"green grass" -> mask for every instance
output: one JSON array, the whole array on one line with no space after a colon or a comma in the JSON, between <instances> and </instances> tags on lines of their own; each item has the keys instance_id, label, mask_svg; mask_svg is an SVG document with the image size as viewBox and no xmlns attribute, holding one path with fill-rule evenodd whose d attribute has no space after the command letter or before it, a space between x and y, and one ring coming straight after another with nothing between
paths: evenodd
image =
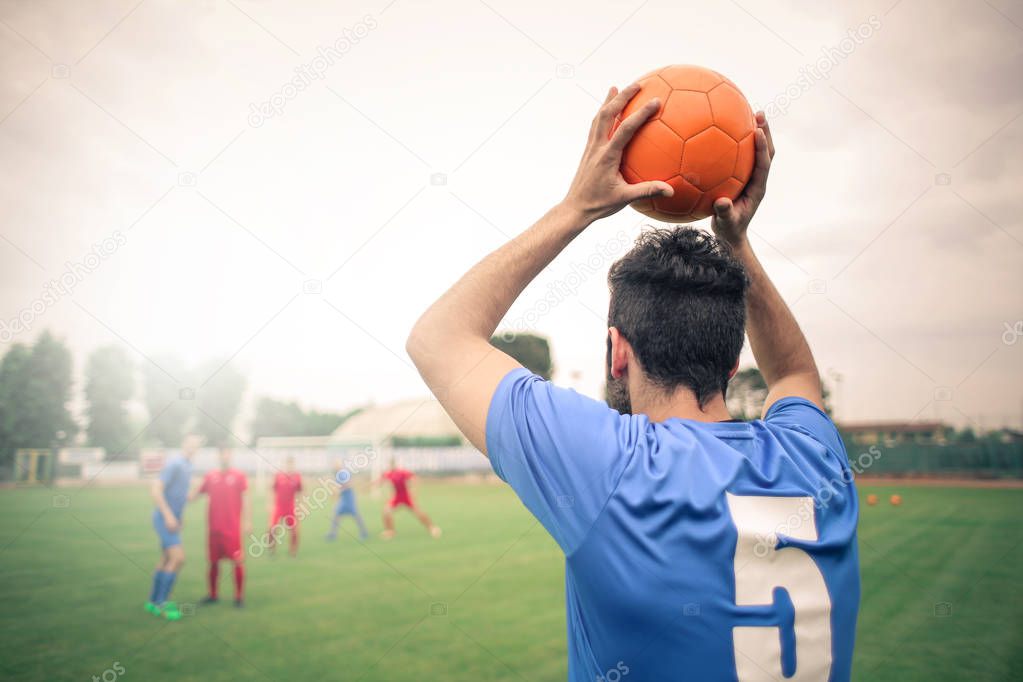
<instances>
[{"instance_id":1,"label":"green grass","mask_svg":"<svg viewBox=\"0 0 1023 682\"><path fill-rule=\"evenodd\" d=\"M432 541L409 514L398 515L398 538L389 543L374 539L362 547L349 535L330 545L322 540L329 522L327 508L314 513L303 525L303 545L297 561L284 556L249 560L248 606L239 612L227 603L202 609L174 624L155 619L142 611L157 551L149 523L150 503L143 489L0 490L0 676L4 679L89 680L120 664L129 680L336 679L554 680L566 677L562 563L557 547L504 486L423 483L418 497L445 531L441 540ZM863 506L861 520L863 595L854 672L858 680L1011 680L1023 666L1023 530L1023 490L987 490L902 487L903 506ZM196 504L186 514L186 566L174 592L179 603L195 603L204 593L204 505ZM359 501L373 533L379 530L379 501L362 494ZM935 616L935 604L951 603L951 616ZM861 489L861 496L877 491L885 501L892 488ZM54 494L67 494L68 507L53 506ZM229 570L221 577L224 595L231 594ZM443 605L447 615L431 615L431 605Z\"/></svg>"}]
</instances>

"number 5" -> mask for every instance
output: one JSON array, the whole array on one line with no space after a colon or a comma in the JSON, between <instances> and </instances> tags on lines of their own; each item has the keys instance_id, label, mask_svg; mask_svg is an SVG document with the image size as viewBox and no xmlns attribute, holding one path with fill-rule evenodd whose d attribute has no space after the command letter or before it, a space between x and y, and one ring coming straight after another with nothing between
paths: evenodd
<instances>
[{"instance_id":1,"label":"number 5","mask_svg":"<svg viewBox=\"0 0 1023 682\"><path fill-rule=\"evenodd\" d=\"M777 548L777 534L809 542L818 540L813 497L738 496L726 493L726 501L738 534L734 562L737 606L771 606L774 602L774 588L786 589L794 610L795 668L790 680L823 682L828 679L831 666L831 602L823 576L813 559L801 549L790 547ZM778 681L783 679L782 650L782 629L776 626L735 626L733 630L737 678L742 682Z\"/></svg>"}]
</instances>

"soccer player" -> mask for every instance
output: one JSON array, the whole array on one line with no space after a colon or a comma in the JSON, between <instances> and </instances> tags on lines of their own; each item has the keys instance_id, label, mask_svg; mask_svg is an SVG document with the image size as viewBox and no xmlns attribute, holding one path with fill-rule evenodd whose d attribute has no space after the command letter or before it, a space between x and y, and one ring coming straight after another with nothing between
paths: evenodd
<instances>
[{"instance_id":1,"label":"soccer player","mask_svg":"<svg viewBox=\"0 0 1023 682\"><path fill-rule=\"evenodd\" d=\"M232 561L234 566L235 606L241 608L244 604L244 555L241 548L241 536L251 533L250 509L247 492L248 482L244 473L230 466L231 450L223 446L219 451L219 468L206 474L199 489L193 494L193 498L205 493L208 497L208 550L209 568L208 575L209 593L200 603L211 605L218 603L219 562L223 559Z\"/></svg>"},{"instance_id":2,"label":"soccer player","mask_svg":"<svg viewBox=\"0 0 1023 682\"><path fill-rule=\"evenodd\" d=\"M146 610L155 615L164 617L168 620L178 620L182 616L176 604L169 599L176 577L184 562L185 556L180 536L184 507L188 498L192 469L191 461L201 445L201 440L196 436L188 436L183 441L180 455L173 456L166 461L157 480L153 482L151 493L155 506L151 519L161 544L161 556L157 564L149 599L145 606Z\"/></svg>"},{"instance_id":3,"label":"soccer player","mask_svg":"<svg viewBox=\"0 0 1023 682\"><path fill-rule=\"evenodd\" d=\"M395 534L393 514L393 510L400 506L404 506L411 510L417 518L434 538L440 537L441 529L432 523L428 515L417 507L412 498L410 490L410 482L414 475L411 471L397 467L394 459L392 457L389 470L383 473L378 482L388 481L392 484L394 492L393 496L382 512L384 530L380 535L385 539L392 539Z\"/></svg>"},{"instance_id":4,"label":"soccer player","mask_svg":"<svg viewBox=\"0 0 1023 682\"><path fill-rule=\"evenodd\" d=\"M638 680L849 680L860 591L856 534L857 499L842 439L823 407L820 377L806 338L756 256L747 235L749 223L764 196L774 148L765 116L757 114L755 171L739 199L716 199L711 226L716 237L688 226L645 231L628 253L610 267L607 369L611 406L541 380L488 342L498 324L525 287L583 230L634 201L687 188L656 181L628 185L619 171L622 152L636 130L658 109L656 99L612 127L638 85L611 90L594 121L580 165L564 200L523 233L482 260L424 313L411 332L406 348L431 389L470 441L490 458L491 464L564 551L570 680L589 682L623 676ZM769 390L761 420L731 421L725 402L726 386L738 363L745 332Z\"/></svg>"},{"instance_id":5,"label":"soccer player","mask_svg":"<svg viewBox=\"0 0 1023 682\"><path fill-rule=\"evenodd\" d=\"M277 473L271 486L272 498L268 536L268 550L272 556L275 552L277 535L282 531L290 533L290 539L289 552L293 557L297 555L299 537L298 528L298 519L295 513L295 495L302 490L302 483L301 474L295 471L294 457L289 455L286 460L285 470Z\"/></svg>"},{"instance_id":6,"label":"soccer player","mask_svg":"<svg viewBox=\"0 0 1023 682\"><path fill-rule=\"evenodd\" d=\"M337 505L335 506L331 529L326 538L329 542L336 539L341 516L346 515L352 516L358 527L360 540L365 540L368 535L365 525L357 507L354 490L351 485L351 473L338 461L335 465L336 472L335 479L339 484Z\"/></svg>"}]
</instances>

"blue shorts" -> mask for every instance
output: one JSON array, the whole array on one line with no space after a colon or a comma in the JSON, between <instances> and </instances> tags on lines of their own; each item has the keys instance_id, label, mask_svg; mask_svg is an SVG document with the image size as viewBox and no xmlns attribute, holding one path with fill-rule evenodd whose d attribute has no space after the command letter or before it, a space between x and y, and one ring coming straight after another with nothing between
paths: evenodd
<instances>
[{"instance_id":1,"label":"blue shorts","mask_svg":"<svg viewBox=\"0 0 1023 682\"><path fill-rule=\"evenodd\" d=\"M343 497L337 504L334 511L335 515L357 515L357 512L354 499L347 499Z\"/></svg>"},{"instance_id":2,"label":"blue shorts","mask_svg":"<svg viewBox=\"0 0 1023 682\"><path fill-rule=\"evenodd\" d=\"M166 549L173 546L180 545L181 543L180 531L172 533L167 529L162 515L159 509L154 509L153 516L153 525L160 541L161 549Z\"/></svg>"}]
</instances>

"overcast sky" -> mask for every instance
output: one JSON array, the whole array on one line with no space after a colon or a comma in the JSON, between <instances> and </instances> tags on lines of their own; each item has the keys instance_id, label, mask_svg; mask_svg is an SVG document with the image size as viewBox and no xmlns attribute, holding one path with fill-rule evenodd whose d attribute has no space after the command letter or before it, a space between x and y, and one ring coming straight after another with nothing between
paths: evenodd
<instances>
[{"instance_id":1,"label":"overcast sky","mask_svg":"<svg viewBox=\"0 0 1023 682\"><path fill-rule=\"evenodd\" d=\"M481 0L340 2L115 0L72 2L0 1L0 325L1 350L51 328L73 347L79 372L88 351L110 342L125 345L140 365L174 352L190 363L212 356L228 358L249 378L249 396L270 395L328 409L426 394L402 347L417 315L470 264L541 216L566 190L599 98L608 89L668 63L699 63L728 75L754 104L768 108L778 150L767 198L754 222L755 246L808 335L822 370L842 377L835 402L843 419L940 419L983 427L1022 422L1023 408L1023 10L1009 1L754 2ZM529 290L507 318L512 327L526 322L553 339L558 380L596 397L601 388L607 296L605 271L646 221L630 209L591 227ZM74 286L56 294L46 283L63 277ZM284 87L298 77L310 83L298 91Z\"/></svg>"}]
</instances>

